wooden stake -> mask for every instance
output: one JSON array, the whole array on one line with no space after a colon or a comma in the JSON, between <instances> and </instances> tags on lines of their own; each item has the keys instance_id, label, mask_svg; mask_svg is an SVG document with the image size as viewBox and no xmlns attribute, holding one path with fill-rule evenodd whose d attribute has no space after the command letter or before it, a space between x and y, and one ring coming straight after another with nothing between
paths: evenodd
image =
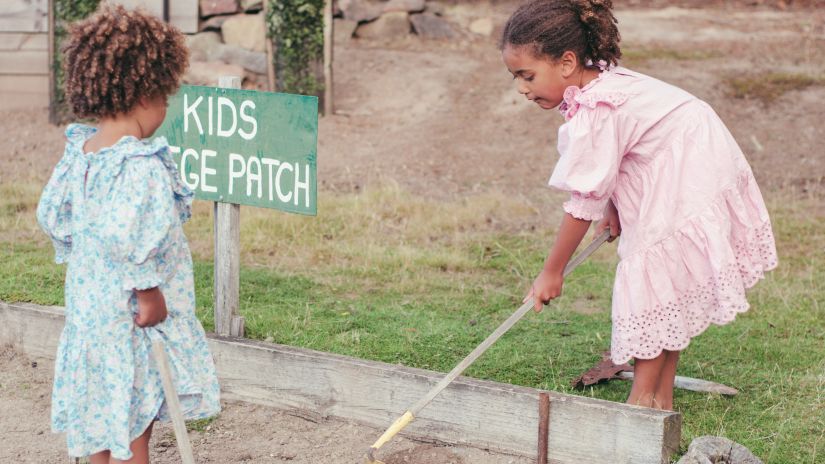
<instances>
[{"instance_id":1,"label":"wooden stake","mask_svg":"<svg viewBox=\"0 0 825 464\"><path fill-rule=\"evenodd\" d=\"M171 369L169 367L163 341L154 341L152 347L153 353L160 375L162 382L166 404L173 423L173 426L178 448L183 464L195 464L193 453L181 407L179 401L172 379Z\"/></svg>"},{"instance_id":2,"label":"wooden stake","mask_svg":"<svg viewBox=\"0 0 825 464\"><path fill-rule=\"evenodd\" d=\"M239 302L240 222L240 205L221 202L214 202L214 209L215 252L214 259L214 309L215 331L218 335L242 337L244 325L243 319L239 314ZM241 88L241 78L237 76L220 76L219 81L219 87L237 89Z\"/></svg>"},{"instance_id":3,"label":"wooden stake","mask_svg":"<svg viewBox=\"0 0 825 464\"><path fill-rule=\"evenodd\" d=\"M55 23L54 0L49 0L48 5L48 64L49 74L48 78L49 86L49 122L54 125L59 124L57 112L56 92L55 59L55 36Z\"/></svg>"},{"instance_id":4,"label":"wooden stake","mask_svg":"<svg viewBox=\"0 0 825 464\"><path fill-rule=\"evenodd\" d=\"M334 109L333 80L333 69L332 65L333 59L333 42L334 38L333 33L333 10L332 6L333 0L326 0L324 8L324 61L323 66L325 83L324 90L324 115L329 116L333 115Z\"/></svg>"},{"instance_id":5,"label":"wooden stake","mask_svg":"<svg viewBox=\"0 0 825 464\"><path fill-rule=\"evenodd\" d=\"M548 393L544 392L539 392L539 413L538 436L538 443L537 464L547 464L548 456L548 450L550 401Z\"/></svg>"},{"instance_id":6,"label":"wooden stake","mask_svg":"<svg viewBox=\"0 0 825 464\"><path fill-rule=\"evenodd\" d=\"M267 74L269 91L273 92L277 92L277 86L273 44L274 37L269 37L268 29L265 34L265 41L267 61ZM269 6L269 0L264 0L263 5L264 17L267 17Z\"/></svg>"}]
</instances>

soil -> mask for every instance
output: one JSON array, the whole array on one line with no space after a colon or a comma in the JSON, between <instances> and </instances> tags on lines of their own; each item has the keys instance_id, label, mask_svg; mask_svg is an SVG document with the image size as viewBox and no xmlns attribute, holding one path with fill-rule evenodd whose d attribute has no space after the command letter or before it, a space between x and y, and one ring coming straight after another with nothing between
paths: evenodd
<instances>
[{"instance_id":1,"label":"soil","mask_svg":"<svg viewBox=\"0 0 825 464\"><path fill-rule=\"evenodd\" d=\"M346 421L310 419L269 407L240 402L223 402L221 415L209 424L189 432L197 463L261 463L322 464L363 463L366 449L384 432ZM49 431L49 405L53 364L46 360L33 361L6 347L0 349L0 411L4 411L0 419L0 462L9 463L67 464L64 437ZM470 448L437 446L396 437L375 455L387 464L528 464L531 460ZM178 464L180 460L171 424L159 424L154 427L151 444L152 462L158 464Z\"/></svg>"},{"instance_id":2,"label":"soil","mask_svg":"<svg viewBox=\"0 0 825 464\"><path fill-rule=\"evenodd\" d=\"M543 111L518 96L496 48L495 38L516 2L447 3L446 18L464 29L472 20L490 16L498 27L491 38L464 33L458 41L442 42L410 38L384 42L355 40L335 45L335 115L321 119L319 142L319 177L322 190L345 193L390 183L421 196L450 200L477 193L495 191L518 196L541 212L555 208L555 197L544 187L557 157L554 146L556 129L563 120L555 111ZM731 97L726 79L780 73L825 77L825 10L801 8L813 2L764 2L752 8L747 1L683 1L684 5L714 6L718 9L682 8L664 0L644 3L667 8L626 9L642 2L622 1L617 12L625 50L638 52L628 66L684 88L710 103L728 125L751 162L764 192L825 195L825 155L820 151L825 133L825 86L812 86L787 92L772 103ZM315 422L264 406L227 402L220 417L203 430L190 433L200 462L323 463L361 462L362 453L382 431L336 420ZM65 463L65 443L48 430L51 365L41 360L34 368L31 361L7 349L0 351L0 462ZM0 151L0 184L24 181L44 183L63 150L62 128L49 126L45 109L0 110L0 128L6 139ZM469 449L437 446L396 438L381 451L386 463L525 463L529 460ZM156 463L178 463L170 426L158 426L151 445Z\"/></svg>"}]
</instances>

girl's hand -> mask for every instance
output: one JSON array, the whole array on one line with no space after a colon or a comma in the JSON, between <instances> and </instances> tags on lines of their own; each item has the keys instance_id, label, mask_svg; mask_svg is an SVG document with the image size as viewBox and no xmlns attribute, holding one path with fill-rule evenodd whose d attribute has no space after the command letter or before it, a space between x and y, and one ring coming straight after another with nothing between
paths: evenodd
<instances>
[{"instance_id":1,"label":"girl's hand","mask_svg":"<svg viewBox=\"0 0 825 464\"><path fill-rule=\"evenodd\" d=\"M135 290L137 297L138 309L138 313L134 320L135 324L139 327L143 328L148 327L152 327L165 320L168 314L164 297L159 288L155 287L147 290Z\"/></svg>"},{"instance_id":2,"label":"girl's hand","mask_svg":"<svg viewBox=\"0 0 825 464\"><path fill-rule=\"evenodd\" d=\"M544 269L535 280L529 292L522 301L525 303L531 298L535 298L535 304L534 311L538 313L542 310L545 304L561 295L564 279L562 273L551 272L546 269Z\"/></svg>"},{"instance_id":3,"label":"girl's hand","mask_svg":"<svg viewBox=\"0 0 825 464\"><path fill-rule=\"evenodd\" d=\"M601 235L603 231L609 228L610 230L610 238L606 241L610 242L614 241L621 233L621 226L618 212L611 199L605 208L603 219L596 225L594 237Z\"/></svg>"}]
</instances>

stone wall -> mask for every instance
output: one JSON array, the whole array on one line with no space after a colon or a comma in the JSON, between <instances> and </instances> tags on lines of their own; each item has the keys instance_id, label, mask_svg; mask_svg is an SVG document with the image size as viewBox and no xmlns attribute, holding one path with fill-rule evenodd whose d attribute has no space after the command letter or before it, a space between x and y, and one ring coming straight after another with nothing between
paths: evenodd
<instances>
[{"instance_id":1,"label":"stone wall","mask_svg":"<svg viewBox=\"0 0 825 464\"><path fill-rule=\"evenodd\" d=\"M187 41L190 48L190 67L184 78L184 82L199 85L215 85L218 75L237 75L242 77L244 88L267 89L267 79L266 32L262 0L199 0L199 33L187 36Z\"/></svg>"}]
</instances>

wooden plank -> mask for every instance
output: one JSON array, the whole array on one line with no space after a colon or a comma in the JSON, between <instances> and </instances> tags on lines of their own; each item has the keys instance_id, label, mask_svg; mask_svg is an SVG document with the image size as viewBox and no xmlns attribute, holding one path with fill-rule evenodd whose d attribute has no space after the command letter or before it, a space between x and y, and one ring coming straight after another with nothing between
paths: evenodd
<instances>
[{"instance_id":1,"label":"wooden plank","mask_svg":"<svg viewBox=\"0 0 825 464\"><path fill-rule=\"evenodd\" d=\"M411 404L425 394L444 374L268 343L209 335L210 349L215 359L224 398L248 401L285 409L300 410L302 414L353 420L382 430ZM678 449L681 421L680 414L576 396L549 392L552 410L549 421L549 464L575 463L654 464L669 462L668 457ZM404 430L404 435L429 441L472 446L534 457L538 444L536 431L539 418L536 406L540 390L461 377L453 383ZM12 343L29 356L53 358L62 321L62 308L0 303L0 344ZM365 451L380 432L376 431L376 436L364 437Z\"/></svg>"},{"instance_id":2,"label":"wooden plank","mask_svg":"<svg viewBox=\"0 0 825 464\"><path fill-rule=\"evenodd\" d=\"M0 31L5 32L46 32L48 25L48 0L3 0L0 3Z\"/></svg>"},{"instance_id":3,"label":"wooden plank","mask_svg":"<svg viewBox=\"0 0 825 464\"><path fill-rule=\"evenodd\" d=\"M48 33L31 33L9 32L0 32L0 50L48 50Z\"/></svg>"},{"instance_id":4,"label":"wooden plank","mask_svg":"<svg viewBox=\"0 0 825 464\"><path fill-rule=\"evenodd\" d=\"M3 74L38 74L47 75L49 71L48 68L48 52L45 50L16 50L12 51L6 50L0 50L0 69Z\"/></svg>"},{"instance_id":5,"label":"wooden plank","mask_svg":"<svg viewBox=\"0 0 825 464\"><path fill-rule=\"evenodd\" d=\"M323 68L325 84L323 98L323 108L325 117L334 115L333 58L333 29L334 25L333 18L333 0L326 0L323 13L324 17L324 33Z\"/></svg>"},{"instance_id":6,"label":"wooden plank","mask_svg":"<svg viewBox=\"0 0 825 464\"><path fill-rule=\"evenodd\" d=\"M5 93L15 93L38 94L47 95L49 90L48 83L48 75L37 74L35 75L8 75L0 74L0 92Z\"/></svg>"}]
</instances>

